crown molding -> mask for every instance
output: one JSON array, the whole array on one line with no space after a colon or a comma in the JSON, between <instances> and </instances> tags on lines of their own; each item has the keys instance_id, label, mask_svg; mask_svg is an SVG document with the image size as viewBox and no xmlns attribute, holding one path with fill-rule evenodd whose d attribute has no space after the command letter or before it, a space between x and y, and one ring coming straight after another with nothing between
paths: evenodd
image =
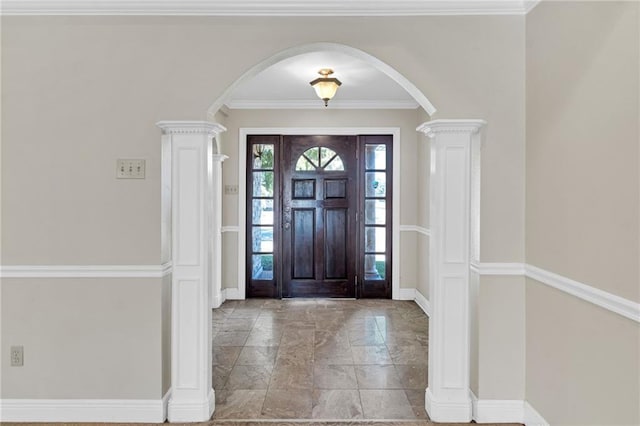
<instances>
[{"instance_id":1,"label":"crown molding","mask_svg":"<svg viewBox=\"0 0 640 426\"><path fill-rule=\"evenodd\" d=\"M540 0L350 0L326 0L319 2L296 0L257 1L252 0L3 0L1 15L153 15L176 16L392 16L489 15L524 15L537 5Z\"/></svg>"},{"instance_id":2,"label":"crown molding","mask_svg":"<svg viewBox=\"0 0 640 426\"><path fill-rule=\"evenodd\" d=\"M230 101L225 104L230 110L237 109L334 109L415 109L420 106L415 100L399 101L388 101L384 100L374 101L342 100L344 101L334 100L329 102L329 106L325 107L322 101L318 100L307 101L281 100L260 100Z\"/></svg>"}]
</instances>

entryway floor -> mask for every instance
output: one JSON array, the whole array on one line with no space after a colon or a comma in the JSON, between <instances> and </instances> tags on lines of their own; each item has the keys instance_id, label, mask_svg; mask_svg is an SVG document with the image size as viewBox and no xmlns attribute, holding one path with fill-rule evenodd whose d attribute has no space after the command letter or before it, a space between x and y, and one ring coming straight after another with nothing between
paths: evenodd
<instances>
[{"instance_id":1,"label":"entryway floor","mask_svg":"<svg viewBox=\"0 0 640 426\"><path fill-rule=\"evenodd\" d=\"M313 299L266 300L250 299L243 301L228 301L213 311L213 380L216 397L214 420L233 419L347 419L428 420L424 407L424 394L427 382L428 338L428 318L413 301Z\"/></svg>"}]
</instances>

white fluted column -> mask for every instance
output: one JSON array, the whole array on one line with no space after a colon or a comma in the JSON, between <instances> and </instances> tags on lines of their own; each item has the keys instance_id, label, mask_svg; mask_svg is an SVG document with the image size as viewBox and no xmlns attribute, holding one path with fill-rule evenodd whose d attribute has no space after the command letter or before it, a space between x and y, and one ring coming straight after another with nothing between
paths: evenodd
<instances>
[{"instance_id":1,"label":"white fluted column","mask_svg":"<svg viewBox=\"0 0 640 426\"><path fill-rule=\"evenodd\" d=\"M168 418L170 422L191 422L208 420L214 411L215 401L212 385L212 354L211 347L212 335L211 306L212 264L214 232L214 188L219 182L213 182L221 176L214 173L214 138L226 129L219 124L207 122L169 122L165 121L157 123L163 132L163 154L170 155L170 160L163 158L163 167L170 167L170 191L165 192L171 196L171 223L172 289L171 378L172 392L168 407Z\"/></svg>"},{"instance_id":2,"label":"white fluted column","mask_svg":"<svg viewBox=\"0 0 640 426\"><path fill-rule=\"evenodd\" d=\"M470 258L471 242L474 231L471 227L478 222L472 217L472 203L477 195L472 195L477 185L473 180L480 175L473 171L479 167L479 154L481 139L480 129L486 124L481 120L434 120L419 126L417 130L424 133L430 138L431 148L430 201L430 294L431 312L429 328L429 346L428 385L425 395L425 407L431 419L437 422L468 422L472 420L472 405L469 386L470 374L470 304L476 301L470 301Z\"/></svg>"}]
</instances>

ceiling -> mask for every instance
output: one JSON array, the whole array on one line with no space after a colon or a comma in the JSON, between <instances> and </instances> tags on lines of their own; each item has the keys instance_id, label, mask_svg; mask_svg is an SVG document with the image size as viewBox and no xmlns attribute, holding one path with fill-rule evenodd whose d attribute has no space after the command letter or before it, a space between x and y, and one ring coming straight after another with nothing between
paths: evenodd
<instances>
[{"instance_id":1,"label":"ceiling","mask_svg":"<svg viewBox=\"0 0 640 426\"><path fill-rule=\"evenodd\" d=\"M332 77L338 78L342 83L336 95L329 103L329 108L338 108L365 109L369 108L386 109L415 109L419 104L399 85L384 73L367 63L344 53L333 51L320 51L295 56L279 62L266 69L234 90L225 103L229 109L294 108L324 108L324 104L316 95L309 82L318 77L318 70L322 68L330 68L334 70Z\"/></svg>"}]
</instances>

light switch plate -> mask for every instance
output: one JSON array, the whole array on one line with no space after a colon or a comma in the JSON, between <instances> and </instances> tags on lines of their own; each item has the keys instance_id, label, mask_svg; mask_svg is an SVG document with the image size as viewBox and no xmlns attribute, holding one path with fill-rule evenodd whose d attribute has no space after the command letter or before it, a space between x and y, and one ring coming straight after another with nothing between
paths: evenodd
<instances>
[{"instance_id":1,"label":"light switch plate","mask_svg":"<svg viewBox=\"0 0 640 426\"><path fill-rule=\"evenodd\" d=\"M119 179L145 179L145 166L146 160L142 159L117 159L117 166L116 177Z\"/></svg>"},{"instance_id":2,"label":"light switch plate","mask_svg":"<svg viewBox=\"0 0 640 426\"><path fill-rule=\"evenodd\" d=\"M224 194L227 195L238 195L238 185L225 185L224 188Z\"/></svg>"}]
</instances>

